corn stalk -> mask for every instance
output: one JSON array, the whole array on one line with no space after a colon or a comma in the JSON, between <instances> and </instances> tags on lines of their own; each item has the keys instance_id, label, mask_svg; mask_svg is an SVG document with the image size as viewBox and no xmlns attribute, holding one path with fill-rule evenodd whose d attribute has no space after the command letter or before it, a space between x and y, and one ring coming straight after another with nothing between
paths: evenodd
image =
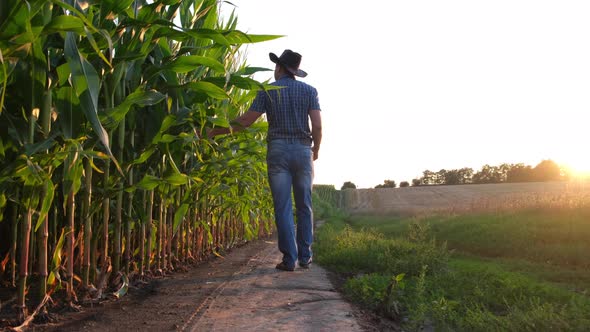
<instances>
[{"instance_id":1,"label":"corn stalk","mask_svg":"<svg viewBox=\"0 0 590 332\"><path fill-rule=\"evenodd\" d=\"M214 251L222 251L255 237L261 228L260 219L270 219L272 209L265 177L264 152L264 125L258 125L242 133L221 138L213 142L199 139L198 135L215 126L228 126L230 119L245 111L257 92L271 87L252 80L249 76L262 69L249 67L242 62L239 51L240 45L274 39L279 36L250 35L237 30L235 15L223 23L218 14L218 2L214 0L161 1L111 0L84 3L67 0L5 0L0 2L0 221L13 241L8 247L0 246L0 257L10 256L11 282L18 282L16 293L21 321L32 306L25 297L31 271L40 283L38 298L44 298L54 286L66 285L68 302L77 304L76 288L92 289L94 285L105 289L111 261L115 272L144 275L154 271L170 271L189 258L199 261ZM96 276L98 259L101 274ZM111 201L115 209L111 218Z\"/></svg>"}]
</instances>

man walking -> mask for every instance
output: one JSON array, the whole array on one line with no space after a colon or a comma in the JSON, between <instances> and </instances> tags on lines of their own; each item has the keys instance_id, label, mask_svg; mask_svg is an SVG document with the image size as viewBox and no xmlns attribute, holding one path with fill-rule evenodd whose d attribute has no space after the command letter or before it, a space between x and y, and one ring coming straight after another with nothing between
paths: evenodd
<instances>
[{"instance_id":1,"label":"man walking","mask_svg":"<svg viewBox=\"0 0 590 332\"><path fill-rule=\"evenodd\" d=\"M279 58L273 53L269 54L271 61L276 64L274 74L275 82L271 84L283 88L276 90L259 92L248 111L234 120L231 131L239 131L251 125L265 112L269 126L267 138L267 160L268 176L273 199L275 218L278 234L278 247L283 255L282 262L275 267L280 270L294 271L297 262L301 268L308 268L312 260L311 246L313 237L312 186L313 174L313 163L318 157L322 134L320 107L317 90L308 84L297 81L294 77L304 77L308 74L300 69L301 55L290 50L285 50ZM230 128L215 128L208 133L209 137L229 133ZM297 221L296 227L293 219L291 195L293 191ZM311 130L309 125L311 119Z\"/></svg>"}]
</instances>

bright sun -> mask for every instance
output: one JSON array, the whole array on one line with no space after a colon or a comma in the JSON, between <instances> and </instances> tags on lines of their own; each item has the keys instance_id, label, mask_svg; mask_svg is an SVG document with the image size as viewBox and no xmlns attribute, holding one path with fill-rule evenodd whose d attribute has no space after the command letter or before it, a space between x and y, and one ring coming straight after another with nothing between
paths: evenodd
<instances>
[{"instance_id":1,"label":"bright sun","mask_svg":"<svg viewBox=\"0 0 590 332\"><path fill-rule=\"evenodd\" d=\"M564 166L568 168L574 178L579 178L581 177L586 178L590 178L590 155L586 154L577 154L570 157L563 161Z\"/></svg>"}]
</instances>

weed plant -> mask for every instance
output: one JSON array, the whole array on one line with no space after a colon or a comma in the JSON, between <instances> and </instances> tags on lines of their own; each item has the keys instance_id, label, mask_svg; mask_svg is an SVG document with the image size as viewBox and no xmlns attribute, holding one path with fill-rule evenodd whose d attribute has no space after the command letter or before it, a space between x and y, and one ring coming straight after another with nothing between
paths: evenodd
<instances>
[{"instance_id":1,"label":"weed plant","mask_svg":"<svg viewBox=\"0 0 590 332\"><path fill-rule=\"evenodd\" d=\"M418 276L423 266L428 266L431 271L438 271L445 267L449 256L449 252L444 244L439 245L433 240L415 242L402 238L387 238L382 234L372 230L354 231L348 224L340 232L330 225L326 225L317 236L317 244L315 248L318 253L317 258L319 262L337 271L344 272L377 273L398 274L403 273L409 276Z\"/></svg>"}]
</instances>

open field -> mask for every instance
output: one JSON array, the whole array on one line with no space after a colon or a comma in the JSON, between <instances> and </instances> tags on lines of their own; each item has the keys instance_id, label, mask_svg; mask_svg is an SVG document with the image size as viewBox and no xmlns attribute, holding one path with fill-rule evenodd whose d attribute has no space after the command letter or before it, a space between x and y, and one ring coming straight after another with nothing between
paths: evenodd
<instances>
[{"instance_id":1,"label":"open field","mask_svg":"<svg viewBox=\"0 0 590 332\"><path fill-rule=\"evenodd\" d=\"M444 331L585 331L590 329L590 262L587 257L588 246L590 206L583 207L541 210L535 209L499 213L493 212L472 214L434 215L426 217L354 216L332 219L318 231L316 256L319 263L348 277L342 291L351 299L400 323L405 330L434 329Z\"/></svg>"},{"instance_id":2,"label":"open field","mask_svg":"<svg viewBox=\"0 0 590 332\"><path fill-rule=\"evenodd\" d=\"M569 201L573 205L579 205L590 201L590 182L544 182L540 183L518 183L484 184L442 186L427 186L394 188L343 190L340 205L348 212L354 214L400 214L405 215L424 214L435 212L489 210L526 207L545 206L550 206L555 202Z\"/></svg>"},{"instance_id":3,"label":"open field","mask_svg":"<svg viewBox=\"0 0 590 332\"><path fill-rule=\"evenodd\" d=\"M317 262L347 277L342 290L352 300L398 322L404 330L481 331L590 331L590 261L587 254L590 249L590 187L588 183L554 182L550 183L529 183L348 190L342 191L340 203L348 213L335 213L317 233L316 252Z\"/></svg>"}]
</instances>

